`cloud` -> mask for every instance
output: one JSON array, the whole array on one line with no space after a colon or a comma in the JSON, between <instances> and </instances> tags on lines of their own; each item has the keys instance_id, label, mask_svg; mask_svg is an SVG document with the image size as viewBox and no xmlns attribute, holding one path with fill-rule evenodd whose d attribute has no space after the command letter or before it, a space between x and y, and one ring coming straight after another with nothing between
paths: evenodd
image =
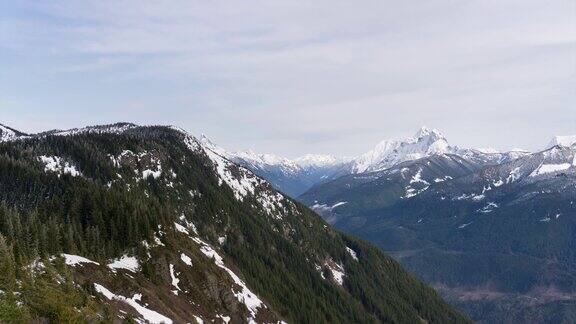
<instances>
[{"instance_id":1,"label":"cloud","mask_svg":"<svg viewBox=\"0 0 576 324\"><path fill-rule=\"evenodd\" d=\"M89 1L25 2L5 8L0 26L0 46L9 49L5 62L11 62L3 85L24 97L26 86L41 89L47 81L54 85L35 102L23 97L18 99L29 104L28 110L41 110L58 105L58 111L65 113L74 110L62 108L64 103L76 108L81 105L107 113L109 119L128 118L173 123L196 132L205 132L229 148L253 146L256 150L291 155L319 151L341 154L358 154L383 138L409 135L422 124L440 128L460 145L535 148L546 142L551 134L576 132L570 121L576 118L570 108L576 104L576 95L572 90L576 80L576 4L569 0L545 2L535 0L407 1L272 1L254 0L232 1ZM142 113L134 116L134 102ZM513 130L514 137L501 136ZM71 94L70 87L81 89Z\"/></svg>"}]
</instances>

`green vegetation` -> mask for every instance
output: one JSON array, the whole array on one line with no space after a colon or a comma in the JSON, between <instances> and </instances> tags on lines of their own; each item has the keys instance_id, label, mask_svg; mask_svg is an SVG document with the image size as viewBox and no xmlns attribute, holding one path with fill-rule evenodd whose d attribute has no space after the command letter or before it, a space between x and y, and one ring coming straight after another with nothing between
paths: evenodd
<instances>
[{"instance_id":1,"label":"green vegetation","mask_svg":"<svg viewBox=\"0 0 576 324\"><path fill-rule=\"evenodd\" d=\"M182 133L166 127L138 127L119 134L80 134L72 136L47 136L0 144L0 290L0 320L22 322L37 318L60 322L64 319L80 322L94 320L106 322L117 313L99 299L90 298L95 294L92 284L76 281L78 274L54 256L63 253L77 254L102 263L128 252L145 260L143 241L152 242L161 230L165 235L165 250L173 255L190 247L190 239L172 229L181 216L194 223L202 237L213 246L219 246L218 238L225 237L221 250L226 262L239 272L250 288L266 301L275 314L291 322L322 323L361 323L380 322L403 323L446 323L467 322L466 318L453 310L432 290L407 273L394 261L371 246L332 230L317 215L295 202L285 198L281 210L270 216L254 196L239 201L229 187L220 184L211 161L202 151L193 151L186 144ZM324 269L325 280L316 268L329 259L344 266L346 273L343 287L331 282L329 273ZM40 156L57 157L80 172L81 176L43 170L46 166L38 160ZM164 271L160 264L152 261L142 263L142 275L147 284L160 286L167 280L159 274ZM143 178L144 170L162 171L160 176ZM346 250L346 245L356 251L360 260L353 260ZM128 150L132 152L124 155L120 163L114 161ZM33 265L44 266L40 275ZM206 266L205 272L215 268Z\"/></svg>"}]
</instances>

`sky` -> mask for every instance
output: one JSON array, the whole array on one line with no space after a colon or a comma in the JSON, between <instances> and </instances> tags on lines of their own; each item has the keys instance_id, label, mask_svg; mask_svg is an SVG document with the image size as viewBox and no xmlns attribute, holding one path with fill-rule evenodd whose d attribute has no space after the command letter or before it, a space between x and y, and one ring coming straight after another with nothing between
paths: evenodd
<instances>
[{"instance_id":1,"label":"sky","mask_svg":"<svg viewBox=\"0 0 576 324\"><path fill-rule=\"evenodd\" d=\"M427 0L399 1L377 0L346 1L334 0L206 0L156 1L118 0L50 1L6 0L0 2L0 123L28 132L125 121L137 123L177 125L196 135L205 134L225 149L246 149L292 157L308 153L319 153L351 156L363 153L382 140L409 137L424 125L441 130L451 144L467 147L492 147L502 150L521 148L536 150L545 146L553 135L576 134L576 0Z\"/></svg>"}]
</instances>

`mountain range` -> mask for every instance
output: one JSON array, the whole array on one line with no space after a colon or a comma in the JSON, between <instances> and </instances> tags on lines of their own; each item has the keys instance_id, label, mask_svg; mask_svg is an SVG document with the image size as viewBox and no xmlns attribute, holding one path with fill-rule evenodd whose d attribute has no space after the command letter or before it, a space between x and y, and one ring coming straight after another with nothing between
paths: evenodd
<instances>
[{"instance_id":1,"label":"mountain range","mask_svg":"<svg viewBox=\"0 0 576 324\"><path fill-rule=\"evenodd\" d=\"M439 131L422 128L411 138L403 140L387 140L380 143L372 150L358 157L345 160L332 159L337 170L314 180L303 173L292 173L309 182L305 192L294 197L309 206L338 229L374 243L435 288L454 305L469 314L475 321L489 323L568 323L576 321L576 205L576 136L555 136L542 151L533 153L521 150L499 152L489 149L471 149L452 146ZM238 162L253 170L285 192L282 172L270 177L265 166L255 168L243 158L237 158Z\"/></svg>"},{"instance_id":2,"label":"mountain range","mask_svg":"<svg viewBox=\"0 0 576 324\"><path fill-rule=\"evenodd\" d=\"M461 156L473 162L484 165L491 164L496 164L515 159L529 153L523 150L516 150L501 153L491 149L463 149L456 146L451 146L443 135L437 130L422 127L413 137L402 140L385 140L379 143L371 150L356 157L337 157L330 155L309 154L295 159L290 159L270 154L259 154L252 151L243 151L237 152L229 151L215 144L203 135L200 140L208 147L229 159L249 169L258 175L266 179L279 190L293 197L297 197L319 184L334 180L344 175L365 173L385 170L400 163L440 154L452 154Z\"/></svg>"},{"instance_id":3,"label":"mountain range","mask_svg":"<svg viewBox=\"0 0 576 324\"><path fill-rule=\"evenodd\" d=\"M439 131L423 128L409 139L383 141L370 151L352 159L315 154L292 160L268 154L226 151L203 136L197 139L176 127L141 127L129 123L28 135L8 127L0 127L1 148L4 158L1 183L12 184L2 192L4 215L16 213L23 223L56 208L56 219L76 217L71 230L97 228L93 240L114 241L114 229L101 230L104 219L80 216L102 201L102 190L114 189L123 208L138 213L151 209L166 210L158 220L158 214L148 216L146 231L136 230L127 243L103 245L102 251L94 251L81 241L91 236L62 232L66 223L54 223L58 246L35 240L33 253L13 253L14 263L41 264L41 269L56 267L55 273L87 288L76 294L100 297L95 313L81 313L88 317L108 312L115 316L145 320L141 307L150 307L175 322L192 316L186 303L199 306L192 311L200 320L328 322L402 322L415 317L431 322L465 322L466 318L451 310L433 292L405 273L395 262L353 237L370 241L439 292L450 303L479 323L571 323L576 319L576 136L557 136L540 152L461 148L451 145ZM307 284L313 291L297 284L300 268L312 266ZM211 294L193 285L185 287L187 301L177 297L192 277L204 287L210 287ZM181 261L202 264L200 274L176 264L179 252ZM12 252L32 244L11 234ZM20 226L4 221L0 223L0 233L11 233ZM233 283L211 286L211 276L232 278ZM351 236L334 231L301 203L310 207L328 223ZM26 304L28 313L38 315L44 305ZM261 308L251 308L248 296L258 296ZM77 197L78 191L96 190L97 195ZM154 298L139 291L167 292ZM335 311L332 307L345 302L346 310ZM202 259L211 256L215 268ZM53 294L63 294L62 287L55 287ZM56 221L44 214L41 221ZM27 296L20 283L18 294ZM44 276L55 271L37 270ZM203 297L191 298L191 290ZM48 236L38 229L38 238ZM303 305L298 296L307 296ZM318 302L325 306L317 313ZM230 298L221 299L229 290ZM182 305L177 311L171 305Z\"/></svg>"},{"instance_id":4,"label":"mountain range","mask_svg":"<svg viewBox=\"0 0 576 324\"><path fill-rule=\"evenodd\" d=\"M493 323L570 323L576 320L576 207L576 146L569 136L552 142L549 148L537 153L507 154L497 159L486 159L457 152L436 154L397 164L385 170L349 175L316 186L298 198L318 212L337 228L372 242L393 256L411 271L435 287L450 301L478 322Z\"/></svg>"},{"instance_id":5,"label":"mountain range","mask_svg":"<svg viewBox=\"0 0 576 324\"><path fill-rule=\"evenodd\" d=\"M122 123L35 134L25 134L4 126L0 127L0 286L0 322L206 323L468 323L468 319L445 303L435 291L402 269L398 263L371 245L333 229L320 217L301 203L279 192L266 181L232 160L204 139L198 139L179 128Z\"/></svg>"}]
</instances>

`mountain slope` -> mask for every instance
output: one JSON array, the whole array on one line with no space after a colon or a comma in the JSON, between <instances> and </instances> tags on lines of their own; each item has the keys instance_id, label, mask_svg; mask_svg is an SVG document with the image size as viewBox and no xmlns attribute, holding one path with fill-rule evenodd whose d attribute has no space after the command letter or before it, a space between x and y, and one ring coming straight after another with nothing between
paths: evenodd
<instances>
[{"instance_id":1,"label":"mountain slope","mask_svg":"<svg viewBox=\"0 0 576 324\"><path fill-rule=\"evenodd\" d=\"M445 181L431 182L432 177L418 177L431 185L414 189L417 194L405 199L404 190L406 183L390 177L391 184L386 182L387 178L373 179L362 187L346 189L351 183L326 184L302 196L303 201L312 205L351 201L334 211L335 227L373 242L427 282L434 285L455 304L465 310L476 320L489 323L518 322L556 323L574 321L576 313L576 213L576 146L555 146L549 149L500 164L480 167ZM398 193L387 200L380 197L391 197L385 191L396 185ZM374 201L366 201L374 196Z\"/></svg>"},{"instance_id":2,"label":"mountain slope","mask_svg":"<svg viewBox=\"0 0 576 324\"><path fill-rule=\"evenodd\" d=\"M8 321L37 319L83 321L129 319L140 321L181 323L195 320L222 322L360 322L416 322L443 323L468 321L443 302L434 291L406 273L397 263L371 246L333 230L318 216L305 207L274 190L270 184L230 161L181 130L167 127L139 127L130 123L45 133L18 140L0 143L0 252L0 318Z\"/></svg>"},{"instance_id":3,"label":"mountain slope","mask_svg":"<svg viewBox=\"0 0 576 324\"><path fill-rule=\"evenodd\" d=\"M293 160L270 154L258 154L252 151L232 152L226 150L218 146L212 142L206 137L202 135L201 139L202 145L224 157L248 169L257 175L267 180L276 188L292 197L296 197L308 190L316 184L333 179L348 173L350 160L345 158L339 158L329 155L306 155Z\"/></svg>"},{"instance_id":4,"label":"mountain slope","mask_svg":"<svg viewBox=\"0 0 576 324\"><path fill-rule=\"evenodd\" d=\"M299 200L308 205L331 223L342 222L350 216L355 217L352 222L363 222L357 215L393 205L399 201L409 199L422 193L439 183L469 174L480 169L481 165L467 160L453 154L440 154L412 161L407 161L385 170L344 176L337 179L317 186L300 196Z\"/></svg>"},{"instance_id":5,"label":"mountain slope","mask_svg":"<svg viewBox=\"0 0 576 324\"><path fill-rule=\"evenodd\" d=\"M23 133L9 127L0 124L0 142L16 140L16 139L26 137L26 134Z\"/></svg>"},{"instance_id":6,"label":"mountain slope","mask_svg":"<svg viewBox=\"0 0 576 324\"><path fill-rule=\"evenodd\" d=\"M416 160L431 155L445 153L453 153L457 151L457 148L451 147L441 133L436 130L431 130L423 126L413 137L402 141L390 140L386 140L381 142L372 150L355 159L352 169L352 173L361 173L385 170L399 163L412 160Z\"/></svg>"}]
</instances>

